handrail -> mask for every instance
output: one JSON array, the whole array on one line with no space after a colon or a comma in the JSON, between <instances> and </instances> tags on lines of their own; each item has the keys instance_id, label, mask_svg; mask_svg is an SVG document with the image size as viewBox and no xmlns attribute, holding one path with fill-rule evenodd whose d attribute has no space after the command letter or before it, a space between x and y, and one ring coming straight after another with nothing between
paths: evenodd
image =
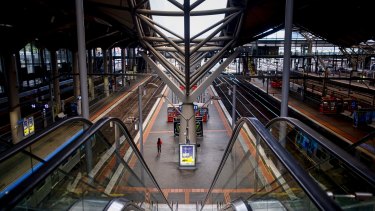
<instances>
[{"instance_id":1,"label":"handrail","mask_svg":"<svg viewBox=\"0 0 375 211\"><path fill-rule=\"evenodd\" d=\"M341 208L321 189L317 183L313 181L311 177L304 171L294 159L281 145L269 132L262 124L258 119L254 118L241 118L237 123L231 138L224 153L224 155L212 182L201 209L202 211L204 206L207 202L212 191L227 160L242 127L245 123L253 127L253 128L264 142L270 149L284 166L309 197L314 204L321 210L341 210Z\"/></svg>"},{"instance_id":2,"label":"handrail","mask_svg":"<svg viewBox=\"0 0 375 211\"><path fill-rule=\"evenodd\" d=\"M372 140L369 138L374 138L375 136L375 131L373 131L371 132L359 140L357 142L350 145L347 150L350 151L354 150L357 147L362 144L368 142L366 141Z\"/></svg>"},{"instance_id":3,"label":"handrail","mask_svg":"<svg viewBox=\"0 0 375 211\"><path fill-rule=\"evenodd\" d=\"M60 151L51 159L38 169L29 177L24 180L16 187L10 192L1 199L0 198L1 205L7 208L11 208L15 206L20 200L33 190L33 188L43 180L49 175L66 159L73 153L93 135L105 125L111 121L118 123L122 128L125 132L125 140L129 140L128 143L132 149L154 184L162 195L164 199L172 211L172 208L154 177L151 172L130 135L124 123L120 119L112 117L106 117L101 119L89 127L76 141L71 143L65 147Z\"/></svg>"},{"instance_id":4,"label":"handrail","mask_svg":"<svg viewBox=\"0 0 375 211\"><path fill-rule=\"evenodd\" d=\"M2 162L20 151L33 144L45 136L49 134L57 129L63 125L68 123L77 121L81 121L89 125L89 126L93 124L91 121L85 118L81 117L73 117L67 119L63 121L57 122L58 123L52 125L39 133L38 133L33 136L29 137L22 141L18 143L8 150L0 154L0 162Z\"/></svg>"},{"instance_id":5,"label":"handrail","mask_svg":"<svg viewBox=\"0 0 375 211\"><path fill-rule=\"evenodd\" d=\"M266 128L268 128L274 123L278 121L285 121L291 124L299 129L303 132L308 135L319 143L323 148L337 157L340 161L344 163L352 169L352 171L362 178L375 187L375 173L370 170L351 155L347 152L340 148L314 130L312 129L302 122L296 119L288 117L278 117L273 119L268 123L266 124Z\"/></svg>"}]
</instances>

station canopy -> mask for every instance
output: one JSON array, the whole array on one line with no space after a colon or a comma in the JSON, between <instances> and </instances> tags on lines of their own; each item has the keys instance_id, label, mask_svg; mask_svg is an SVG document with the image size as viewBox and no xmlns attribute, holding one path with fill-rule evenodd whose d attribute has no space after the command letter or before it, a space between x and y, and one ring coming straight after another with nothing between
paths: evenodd
<instances>
[{"instance_id":1,"label":"station canopy","mask_svg":"<svg viewBox=\"0 0 375 211\"><path fill-rule=\"evenodd\" d=\"M33 41L43 47L50 49L68 48L72 49L76 48L76 13L74 0L12 0L12 1L0 1L0 51L16 51ZM294 0L293 26L303 29L332 43L340 46L347 47L360 44L369 40L375 40L375 32L373 11L375 7L375 1L363 0L350 1L346 0ZM132 14L135 9L150 8L150 2L142 0L84 0L86 39L86 48L97 47L107 48L113 46L125 47L138 45L139 38L137 34ZM246 11L240 27L241 31L237 41L237 45L242 45L260 38L284 28L285 0L228 0L225 5L239 6ZM128 2L132 1L142 6L133 9ZM224 31L231 34L231 26Z\"/></svg>"}]
</instances>

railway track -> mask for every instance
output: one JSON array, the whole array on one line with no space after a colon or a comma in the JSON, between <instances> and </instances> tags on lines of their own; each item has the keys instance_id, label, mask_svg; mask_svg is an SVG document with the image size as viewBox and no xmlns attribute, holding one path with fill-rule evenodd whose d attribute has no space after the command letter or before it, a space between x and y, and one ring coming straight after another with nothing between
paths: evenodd
<instances>
[{"instance_id":1,"label":"railway track","mask_svg":"<svg viewBox=\"0 0 375 211\"><path fill-rule=\"evenodd\" d=\"M138 110L138 89L130 94L128 98L126 99L110 112L107 116L117 117L122 119L125 123L128 117L134 117L138 118L139 115ZM164 83L156 77L152 77L145 83L153 83L159 86L156 88L149 86L145 87L147 95L142 96L143 118L146 118L153 105L156 100L155 96L161 93ZM1 131L0 140L4 144L11 145L9 141L11 137L10 130L10 125L8 124L0 127ZM41 110L36 112L31 115L34 116L34 123L36 128L44 128L43 124L44 120L42 117ZM134 139L137 132L134 128L134 122L126 124L129 127L127 128ZM47 113L47 120L50 125L52 121L50 113ZM89 106L96 106L94 102L94 104ZM98 89L98 87L95 88Z\"/></svg>"},{"instance_id":2,"label":"railway track","mask_svg":"<svg viewBox=\"0 0 375 211\"><path fill-rule=\"evenodd\" d=\"M274 99L267 96L267 94L262 92L255 87L251 85L251 83L244 79L233 78L223 77L218 77L214 82L214 86L222 100L224 105L230 113L232 110L232 98L228 94L228 90L234 83L238 87L237 91L236 104L236 116L239 117L245 116L249 117L256 117L264 124L268 123L269 120L279 116L280 112L280 102ZM329 131L323 127L315 123L308 118L302 115L291 109L288 109L289 116L298 119L303 122L329 140L331 140L336 144L342 148L347 148L348 146L347 142Z\"/></svg>"},{"instance_id":3,"label":"railway track","mask_svg":"<svg viewBox=\"0 0 375 211\"><path fill-rule=\"evenodd\" d=\"M138 131L133 126L138 122L134 121L139 118L138 101L138 89L137 91L132 92L128 97L115 108L107 114L107 116L116 117L121 119L125 124L132 137L134 138ZM146 95L142 96L142 118L145 119L153 106L157 99L156 96L160 94L164 86L164 83L156 77L152 77L144 84L152 83L156 84L158 87L145 86Z\"/></svg>"},{"instance_id":4,"label":"railway track","mask_svg":"<svg viewBox=\"0 0 375 211\"><path fill-rule=\"evenodd\" d=\"M279 109L271 102L262 96L258 94L256 90L251 89L250 87L246 85L246 81L239 79L223 77L220 77L214 81L217 91L228 111L232 113L233 105L232 99L233 95L229 96L229 90L232 90L232 85L236 85L236 116L240 118L241 117L255 117L261 121L264 124L268 123L272 119L279 116Z\"/></svg>"}]
</instances>

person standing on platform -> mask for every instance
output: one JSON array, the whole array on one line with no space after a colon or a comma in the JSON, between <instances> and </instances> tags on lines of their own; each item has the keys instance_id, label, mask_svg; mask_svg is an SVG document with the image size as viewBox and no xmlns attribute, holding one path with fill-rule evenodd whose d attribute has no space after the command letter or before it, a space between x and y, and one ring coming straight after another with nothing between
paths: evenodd
<instances>
[{"instance_id":1,"label":"person standing on platform","mask_svg":"<svg viewBox=\"0 0 375 211\"><path fill-rule=\"evenodd\" d=\"M161 153L161 149L162 141L159 137L158 139L157 144L158 155L159 154Z\"/></svg>"}]
</instances>

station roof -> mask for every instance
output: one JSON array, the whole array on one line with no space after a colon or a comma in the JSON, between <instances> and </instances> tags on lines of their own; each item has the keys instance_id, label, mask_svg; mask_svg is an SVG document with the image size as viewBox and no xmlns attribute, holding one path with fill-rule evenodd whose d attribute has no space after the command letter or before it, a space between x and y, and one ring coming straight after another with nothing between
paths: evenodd
<instances>
[{"instance_id":1,"label":"station roof","mask_svg":"<svg viewBox=\"0 0 375 211\"><path fill-rule=\"evenodd\" d=\"M375 1L369 0L358 0L354 1L346 0L294 0L293 22L294 26L303 29L332 43L340 46L347 47L371 40L375 40L375 29L374 24L375 18L373 14L375 7ZM271 33L284 28L285 0L249 0L246 5L245 16L241 30L239 43L243 44L256 39L268 33L263 34L261 33L268 31ZM232 0L235 2L242 2L239 0Z\"/></svg>"},{"instance_id":2,"label":"station roof","mask_svg":"<svg viewBox=\"0 0 375 211\"><path fill-rule=\"evenodd\" d=\"M74 49L76 45L76 39L75 0L13 0L0 2L0 51L11 50L18 50L31 41L35 41L42 46L50 49L69 48ZM346 0L295 0L294 5L294 25L308 31L337 45L348 47L371 39L375 40L375 32L373 11L375 7L375 1L365 0L350 1ZM128 0L84 0L85 20L87 48L94 47L104 47L138 45L138 39L130 7ZM285 4L285 0L229 0L230 4L235 4L245 9L245 15L241 27L241 31L238 41L238 45L244 44L257 39L283 28ZM147 2L142 0L135 0L135 2ZM150 7L147 3L141 7Z\"/></svg>"}]
</instances>

